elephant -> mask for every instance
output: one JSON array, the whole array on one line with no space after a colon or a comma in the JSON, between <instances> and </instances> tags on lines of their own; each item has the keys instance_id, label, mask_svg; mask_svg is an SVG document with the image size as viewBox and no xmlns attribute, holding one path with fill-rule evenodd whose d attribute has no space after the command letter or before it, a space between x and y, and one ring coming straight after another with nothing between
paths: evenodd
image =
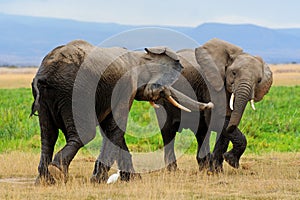
<instances>
[{"instance_id":1,"label":"elephant","mask_svg":"<svg viewBox=\"0 0 300 200\"><path fill-rule=\"evenodd\" d=\"M200 171L206 168L208 173L223 172L223 160L227 161L229 165L235 168L239 168L239 161L246 148L247 141L245 136L238 127L240 121L247 103L249 100L253 109L255 109L254 103L262 100L265 94L267 94L272 84L272 73L269 67L260 57L254 56L244 52L242 48L222 40L215 38L208 41L201 46L195 49L184 49L177 52L180 61L183 66L182 79L179 78L172 86L180 91L187 86L183 81L186 80L193 89L198 101L209 102L213 102L214 106L214 110L204 110L199 112L185 113L174 107L168 102L163 99L160 99L154 103L160 104L164 107L156 110L158 121L163 123L159 124L160 126L164 145L164 158L168 171L176 170L177 166L174 150L174 139L177 131L179 132L184 128L189 128L195 134L198 145L197 153L196 157ZM210 153L209 139L211 131L217 131L217 140L213 152ZM233 148L227 153L229 141L233 143Z\"/></svg>"},{"instance_id":2,"label":"elephant","mask_svg":"<svg viewBox=\"0 0 300 200\"><path fill-rule=\"evenodd\" d=\"M147 101L152 103L161 98L171 101L172 105L177 106L188 111L195 110L211 109L213 105L194 101L171 87L182 71L182 67L175 52L167 47L159 47L147 48L143 51L131 51L121 47L102 48L94 46L83 40L75 40L54 49L45 56L32 82L32 92L34 99L30 116L38 114L41 134L41 153L36 184L53 184L59 181L67 182L69 165L81 147L82 147L95 137L96 126L100 124L104 137L101 153L95 163L95 167L91 181L96 182L106 181L108 169L116 159L120 171L121 180L127 181L135 174L130 154L124 138L128 114L134 98ZM60 129L66 138L66 145L53 156L55 145ZM189 109L179 104L171 97L175 94Z\"/></svg>"}]
</instances>

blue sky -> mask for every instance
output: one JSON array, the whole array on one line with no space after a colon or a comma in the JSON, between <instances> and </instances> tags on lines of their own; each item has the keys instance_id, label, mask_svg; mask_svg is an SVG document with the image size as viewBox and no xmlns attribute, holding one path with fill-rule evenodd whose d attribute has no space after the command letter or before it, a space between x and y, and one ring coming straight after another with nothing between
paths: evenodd
<instances>
[{"instance_id":1,"label":"blue sky","mask_svg":"<svg viewBox=\"0 0 300 200\"><path fill-rule=\"evenodd\" d=\"M122 24L139 25L159 25L196 26L206 22L218 22L234 24L249 23L274 28L282 28L295 27L300 28L300 0L210 0L206 1L200 0L86 0L82 1L72 0L0 0L0 12L10 14L51 17L73 19L83 21L106 22L113 22Z\"/></svg>"}]
</instances>

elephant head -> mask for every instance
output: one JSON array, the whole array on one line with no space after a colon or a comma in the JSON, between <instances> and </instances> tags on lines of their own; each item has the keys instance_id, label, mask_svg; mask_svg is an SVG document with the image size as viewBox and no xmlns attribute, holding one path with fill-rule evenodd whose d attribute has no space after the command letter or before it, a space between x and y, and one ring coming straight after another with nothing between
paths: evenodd
<instances>
[{"instance_id":1,"label":"elephant head","mask_svg":"<svg viewBox=\"0 0 300 200\"><path fill-rule=\"evenodd\" d=\"M180 75L183 68L179 61L177 54L172 50L167 47L153 47L149 48L145 48L146 54L143 54L142 59L142 64L146 66L147 70L139 73L139 78L142 83L148 83L138 88L137 93L135 97L136 100L140 100L149 101L153 107L157 108L158 106L153 102L160 98L164 98L177 107L188 112L209 109L213 108L213 104L211 102L207 103L202 103L194 100L173 88L171 87L174 82L176 82ZM183 105L180 104L175 101L172 96L176 97ZM184 107L187 106L188 108Z\"/></svg>"},{"instance_id":2,"label":"elephant head","mask_svg":"<svg viewBox=\"0 0 300 200\"><path fill-rule=\"evenodd\" d=\"M148 83L160 86L171 86L179 77L183 68L179 61L179 59L174 51L166 47L153 47L149 48L145 48L146 54L142 55L143 62L146 66L148 72L147 76L143 71L142 77L147 79Z\"/></svg>"},{"instance_id":3,"label":"elephant head","mask_svg":"<svg viewBox=\"0 0 300 200\"><path fill-rule=\"evenodd\" d=\"M266 63L259 57L252 56L246 53L239 47L224 41L217 39L212 39L203 45L195 50L196 59L202 70L207 81L212 88L217 91L221 91L224 86L228 97L231 96L230 100L227 99L227 104L229 100L230 106L227 106L227 112L231 113L231 116L227 130L231 132L238 126L247 103L250 101L253 109L255 109L254 102L260 101L269 90L272 84L272 72ZM232 110L231 112L228 108Z\"/></svg>"}]
</instances>

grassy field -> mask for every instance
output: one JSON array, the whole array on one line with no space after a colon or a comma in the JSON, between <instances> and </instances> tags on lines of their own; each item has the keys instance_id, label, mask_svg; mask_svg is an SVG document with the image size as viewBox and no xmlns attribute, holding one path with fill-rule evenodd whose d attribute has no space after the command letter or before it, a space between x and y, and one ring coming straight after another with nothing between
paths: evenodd
<instances>
[{"instance_id":1,"label":"grassy field","mask_svg":"<svg viewBox=\"0 0 300 200\"><path fill-rule=\"evenodd\" d=\"M241 169L236 170L229 167L225 164L225 173L214 176L209 176L203 172L199 172L194 157L187 155L180 158L178 164L180 169L175 172L171 173L164 170L148 173L144 173L141 180L135 180L128 183L118 183L111 185L102 184L98 185L92 185L89 180L94 164L91 158L85 155L79 154L70 166L70 181L65 185L62 184L49 187L41 186L34 186L33 182L36 174L36 163L38 163L39 156L34 153L11 152L7 154L0 154L0 162L1 166L0 171L1 176L0 183L0 199L62 199L66 200L81 199L91 200L96 199L128 199L132 200L145 199L164 199L168 200L181 199L285 199L289 200L294 199L299 199L300 191L300 153L273 153L262 155L248 155L243 157Z\"/></svg>"},{"instance_id":2,"label":"grassy field","mask_svg":"<svg viewBox=\"0 0 300 200\"><path fill-rule=\"evenodd\" d=\"M241 130L247 135L248 141L247 153L286 152L291 152L300 151L300 115L299 102L300 86L287 87L281 86L276 86L271 88L270 93L266 96L262 102L256 104L257 111L251 110L248 104L240 126ZM0 152L16 150L39 152L40 147L38 117L29 118L32 100L31 90L28 88L21 88L19 89L1 89L0 92L1 97L0 102L0 135L1 139L0 144ZM128 144L131 151L151 151L159 149L163 146L161 137L153 108L147 102L135 102L131 111L126 138ZM196 142L189 130L182 133L178 134L178 141L193 140L188 152L195 152L196 146ZM98 153L101 138L98 137L88 145L89 150L93 149ZM64 143L62 133L57 145L60 149Z\"/></svg>"},{"instance_id":3,"label":"grassy field","mask_svg":"<svg viewBox=\"0 0 300 200\"><path fill-rule=\"evenodd\" d=\"M235 170L225 164L225 173L215 176L208 176L204 173L198 172L195 156L196 148L196 142L193 135L187 130L177 135L176 140L176 147L179 148L187 144L186 152L178 161L179 170L174 173L169 173L163 170L142 174L142 180L136 180L129 183L119 183L112 185L91 185L88 180L92 172L95 158L99 151L101 137L97 136L88 146L80 151L70 166L70 180L67 185L58 185L50 187L37 187L32 184L37 174L37 167L39 160L40 143L38 117L29 118L32 100L31 90L29 88L31 79L34 75L35 69L20 73L12 72L8 70L0 71L0 87L5 89L0 89L0 199L30 199L34 198L41 199L300 199L300 110L299 106L300 96L300 83L300 65L283 66L275 65L271 68L274 73L274 85L261 103L256 104L257 111L252 111L248 105L239 128L247 135L248 147L241 161L241 169ZM152 107L148 103L140 102L135 102L130 115L126 140L131 152L149 152L163 148L162 141ZM55 151L64 146L64 139L61 133Z\"/></svg>"}]
</instances>

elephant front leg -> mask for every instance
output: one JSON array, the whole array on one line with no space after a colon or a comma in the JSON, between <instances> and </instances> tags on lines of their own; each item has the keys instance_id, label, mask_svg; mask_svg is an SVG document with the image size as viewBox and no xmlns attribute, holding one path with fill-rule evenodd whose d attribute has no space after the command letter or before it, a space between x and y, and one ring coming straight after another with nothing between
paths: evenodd
<instances>
[{"instance_id":1,"label":"elephant front leg","mask_svg":"<svg viewBox=\"0 0 300 200\"><path fill-rule=\"evenodd\" d=\"M104 134L102 134L103 138L102 143L100 154L95 162L95 164L93 174L91 178L90 179L91 183L99 183L106 182L108 178L108 172L116 159L116 157L118 153L118 148L112 143L110 141Z\"/></svg>"},{"instance_id":2,"label":"elephant front leg","mask_svg":"<svg viewBox=\"0 0 300 200\"><path fill-rule=\"evenodd\" d=\"M132 161L132 157L126 144L124 136L125 133L118 127L114 130L112 140L114 144L116 144L117 150L118 148L117 161L116 159L119 171L120 169L120 177L121 181L126 181L127 183L130 179L137 178L141 178L139 174L135 173L135 172Z\"/></svg>"},{"instance_id":3,"label":"elephant front leg","mask_svg":"<svg viewBox=\"0 0 300 200\"><path fill-rule=\"evenodd\" d=\"M221 133L218 138L216 142L216 144L213 152L212 165L212 171L218 173L223 172L223 164L224 158L223 156L226 151L227 151L229 143L229 139L224 136L225 135ZM226 129L222 130L225 131L225 130Z\"/></svg>"},{"instance_id":4,"label":"elephant front leg","mask_svg":"<svg viewBox=\"0 0 300 200\"><path fill-rule=\"evenodd\" d=\"M198 132L197 130L196 137L198 145L197 153L196 158L198 163L199 169L199 171L201 171L210 167L211 156L210 151L210 143L209 145L210 137L210 132L208 132L208 128L205 123L199 123Z\"/></svg>"},{"instance_id":5,"label":"elephant front leg","mask_svg":"<svg viewBox=\"0 0 300 200\"><path fill-rule=\"evenodd\" d=\"M239 168L239 162L240 158L244 152L246 148L247 144L247 141L245 135L237 128L236 128L230 133L228 133L228 136L227 136L232 143L233 144L233 148L228 152L224 153L223 156L226 162L231 166L235 168Z\"/></svg>"},{"instance_id":6,"label":"elephant front leg","mask_svg":"<svg viewBox=\"0 0 300 200\"><path fill-rule=\"evenodd\" d=\"M120 177L122 181L129 181L131 177L134 177L134 170L132 162L132 159L127 146L125 142L124 135L125 132L119 128L120 122L117 124L111 112L100 124L102 130L103 140L100 154L96 162L93 174L91 178L91 182L98 183L107 181L108 177L108 173L114 161L117 161L118 168L120 171Z\"/></svg>"},{"instance_id":7,"label":"elephant front leg","mask_svg":"<svg viewBox=\"0 0 300 200\"><path fill-rule=\"evenodd\" d=\"M130 154L124 139L124 133L120 134L114 131L114 137L110 138L105 138L101 150L100 154L98 158L95 163L93 174L90 180L93 183L102 183L108 181L108 172L115 161L117 161L118 168L120 171L120 181L128 181L132 178L139 177L140 179L140 175L135 173L133 166L131 154Z\"/></svg>"},{"instance_id":8,"label":"elephant front leg","mask_svg":"<svg viewBox=\"0 0 300 200\"><path fill-rule=\"evenodd\" d=\"M170 171L176 171L177 169L177 165L176 158L174 150L174 146L175 140L176 130L178 130L178 126L179 126L176 122L176 124L172 126L168 126L168 122L167 122L161 131L164 145L164 157L165 165L167 166L167 170Z\"/></svg>"},{"instance_id":9,"label":"elephant front leg","mask_svg":"<svg viewBox=\"0 0 300 200\"><path fill-rule=\"evenodd\" d=\"M139 179L141 178L140 174L136 173L135 172L132 161L132 157L127 146L125 142L125 141L124 137L121 142L121 148L119 149L119 153L117 159L117 164L120 171L120 175L121 181L125 181L127 182L132 179L139 178Z\"/></svg>"},{"instance_id":10,"label":"elephant front leg","mask_svg":"<svg viewBox=\"0 0 300 200\"><path fill-rule=\"evenodd\" d=\"M174 135L172 138L168 138L172 140L171 141L167 141L166 139L163 140L164 144L164 161L167 167L167 170L170 171L176 171L177 169L177 165L176 158L174 150L175 136L175 132ZM163 137L164 139L164 135L163 133Z\"/></svg>"},{"instance_id":11,"label":"elephant front leg","mask_svg":"<svg viewBox=\"0 0 300 200\"><path fill-rule=\"evenodd\" d=\"M213 151L211 171L219 173L219 172L223 172L223 160L224 162L223 154L227 151L229 143L229 139L230 138L226 137L226 127L227 127L229 123L230 117L227 116L223 122L223 126L221 125L220 129L217 133L216 143ZM223 121L221 120L217 118L216 122L215 123ZM219 129L218 127L217 131ZM215 126L217 127L216 124Z\"/></svg>"}]
</instances>

